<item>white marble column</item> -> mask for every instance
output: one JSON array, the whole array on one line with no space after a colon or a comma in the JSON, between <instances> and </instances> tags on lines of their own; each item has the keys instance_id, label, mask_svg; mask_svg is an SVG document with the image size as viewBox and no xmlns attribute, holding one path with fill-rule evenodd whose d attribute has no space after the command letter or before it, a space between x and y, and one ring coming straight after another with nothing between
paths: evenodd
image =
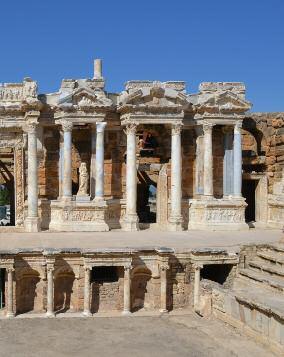
<instances>
[{"instance_id":1,"label":"white marble column","mask_svg":"<svg viewBox=\"0 0 284 357\"><path fill-rule=\"evenodd\" d=\"M126 212L125 216L123 220L123 226L124 230L131 231L135 231L139 229L137 211L136 204L137 206L137 178L136 155L136 124L128 124L125 131L127 136L127 146L126 169Z\"/></svg>"},{"instance_id":2,"label":"white marble column","mask_svg":"<svg viewBox=\"0 0 284 357\"><path fill-rule=\"evenodd\" d=\"M169 219L169 229L173 231L178 231L182 230L182 219L181 208L182 192L181 188L182 174L181 140L181 132L182 124L176 124L172 126L172 130L171 135L172 135L171 142L171 211Z\"/></svg>"},{"instance_id":3,"label":"white marble column","mask_svg":"<svg viewBox=\"0 0 284 357\"><path fill-rule=\"evenodd\" d=\"M72 122L66 121L68 120L62 120L61 122L63 133L63 180L62 195L64 199L71 199L72 197L72 129L73 125Z\"/></svg>"},{"instance_id":4,"label":"white marble column","mask_svg":"<svg viewBox=\"0 0 284 357\"><path fill-rule=\"evenodd\" d=\"M91 198L95 198L96 178L95 179L96 173L96 126L97 125L93 124L91 126L91 154L90 173L90 196Z\"/></svg>"},{"instance_id":5,"label":"white marble column","mask_svg":"<svg viewBox=\"0 0 284 357\"><path fill-rule=\"evenodd\" d=\"M224 138L224 149L223 170L223 195L224 197L229 196L233 194L233 137L232 128L231 126L227 126L223 128Z\"/></svg>"},{"instance_id":6,"label":"white marble column","mask_svg":"<svg viewBox=\"0 0 284 357\"><path fill-rule=\"evenodd\" d=\"M128 265L124 266L124 301L123 314L126 315L131 314L131 275L130 277L131 269L131 265Z\"/></svg>"},{"instance_id":7,"label":"white marble column","mask_svg":"<svg viewBox=\"0 0 284 357\"><path fill-rule=\"evenodd\" d=\"M9 317L14 317L15 315L13 305L13 282L14 268L10 267L8 268L7 269L7 285L8 283L7 290L7 311L6 316Z\"/></svg>"},{"instance_id":8,"label":"white marble column","mask_svg":"<svg viewBox=\"0 0 284 357\"><path fill-rule=\"evenodd\" d=\"M104 131L107 123L105 122L100 122L96 123L96 174L95 195L95 200L103 200L104 198Z\"/></svg>"},{"instance_id":9,"label":"white marble column","mask_svg":"<svg viewBox=\"0 0 284 357\"><path fill-rule=\"evenodd\" d=\"M90 316L92 315L90 309L90 300L91 282L91 267L87 266L84 267L85 272L84 291L84 308L83 315L86 316Z\"/></svg>"},{"instance_id":10,"label":"white marble column","mask_svg":"<svg viewBox=\"0 0 284 357\"><path fill-rule=\"evenodd\" d=\"M204 137L204 196L208 197L209 198L213 197L213 161L212 140L212 135L213 125L210 123L204 123L203 125Z\"/></svg>"},{"instance_id":11,"label":"white marble column","mask_svg":"<svg viewBox=\"0 0 284 357\"><path fill-rule=\"evenodd\" d=\"M197 134L196 143L196 147L195 168L195 194L197 195L201 195L204 193L203 184L203 171L204 167L203 146L203 131L202 127L198 126L196 129L196 136Z\"/></svg>"},{"instance_id":12,"label":"white marble column","mask_svg":"<svg viewBox=\"0 0 284 357\"><path fill-rule=\"evenodd\" d=\"M47 264L47 306L46 317L53 317L55 316L54 311L54 283L53 276L54 266L50 264Z\"/></svg>"},{"instance_id":13,"label":"white marble column","mask_svg":"<svg viewBox=\"0 0 284 357\"><path fill-rule=\"evenodd\" d=\"M241 133L242 121L239 121L235 124L234 129L234 142L233 146L234 158L234 196L237 197L242 197L242 138Z\"/></svg>"},{"instance_id":14,"label":"white marble column","mask_svg":"<svg viewBox=\"0 0 284 357\"><path fill-rule=\"evenodd\" d=\"M167 271L169 267L168 264L164 263L163 262L160 266L160 308L160 312L164 313L168 312L167 303Z\"/></svg>"},{"instance_id":15,"label":"white marble column","mask_svg":"<svg viewBox=\"0 0 284 357\"><path fill-rule=\"evenodd\" d=\"M28 169L27 190L28 212L27 216L25 220L25 227L26 231L31 232L36 232L40 231L40 220L38 214L38 176L37 153L37 124L34 122L28 122L26 126L26 130L28 134Z\"/></svg>"},{"instance_id":16,"label":"white marble column","mask_svg":"<svg viewBox=\"0 0 284 357\"><path fill-rule=\"evenodd\" d=\"M194 310L197 311L198 311L199 305L200 287L200 271L202 267L202 265L198 264L194 264L194 301Z\"/></svg>"}]
</instances>

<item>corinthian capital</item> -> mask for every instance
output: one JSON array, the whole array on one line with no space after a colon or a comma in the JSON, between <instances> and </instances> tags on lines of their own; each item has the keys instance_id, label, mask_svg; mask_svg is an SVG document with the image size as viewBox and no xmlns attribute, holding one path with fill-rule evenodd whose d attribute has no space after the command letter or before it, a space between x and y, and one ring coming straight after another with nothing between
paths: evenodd
<instances>
[{"instance_id":1,"label":"corinthian capital","mask_svg":"<svg viewBox=\"0 0 284 357\"><path fill-rule=\"evenodd\" d=\"M242 121L240 120L238 120L235 124L234 129L234 133L236 133L240 134L241 132L242 125Z\"/></svg>"},{"instance_id":2,"label":"corinthian capital","mask_svg":"<svg viewBox=\"0 0 284 357\"><path fill-rule=\"evenodd\" d=\"M124 132L125 130L126 135L132 134L136 134L137 126L137 124L135 123L128 123L130 124L126 124L125 128Z\"/></svg>"},{"instance_id":3,"label":"corinthian capital","mask_svg":"<svg viewBox=\"0 0 284 357\"><path fill-rule=\"evenodd\" d=\"M72 131L73 125L73 123L67 120L60 120L60 123L62 127L62 130L65 132Z\"/></svg>"},{"instance_id":4,"label":"corinthian capital","mask_svg":"<svg viewBox=\"0 0 284 357\"><path fill-rule=\"evenodd\" d=\"M211 122L204 121L203 124L203 129L204 133L211 133L213 128L214 124L210 123Z\"/></svg>"},{"instance_id":5,"label":"corinthian capital","mask_svg":"<svg viewBox=\"0 0 284 357\"><path fill-rule=\"evenodd\" d=\"M25 123L24 127L24 131L28 133L28 134L32 134L36 133L37 126L37 122L35 121L29 121Z\"/></svg>"},{"instance_id":6,"label":"corinthian capital","mask_svg":"<svg viewBox=\"0 0 284 357\"><path fill-rule=\"evenodd\" d=\"M182 124L178 123L179 124L173 124L172 127L172 135L180 135L181 133L182 128Z\"/></svg>"}]
</instances>

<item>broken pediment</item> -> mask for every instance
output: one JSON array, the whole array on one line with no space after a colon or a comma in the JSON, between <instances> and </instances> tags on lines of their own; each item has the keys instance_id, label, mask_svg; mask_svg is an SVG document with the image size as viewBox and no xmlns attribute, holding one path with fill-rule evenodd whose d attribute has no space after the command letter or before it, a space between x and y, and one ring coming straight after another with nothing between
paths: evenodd
<instances>
[{"instance_id":1,"label":"broken pediment","mask_svg":"<svg viewBox=\"0 0 284 357\"><path fill-rule=\"evenodd\" d=\"M206 113L204 112L210 113L233 114L243 114L251 108L251 103L238 95L234 93L227 91L221 91L223 92L218 91L218 92L210 94L200 94L198 98L198 103L196 106L199 113Z\"/></svg>"},{"instance_id":2,"label":"broken pediment","mask_svg":"<svg viewBox=\"0 0 284 357\"><path fill-rule=\"evenodd\" d=\"M173 88L170 88L163 83L159 82L153 82L149 86L140 88L136 85L135 87L125 91L120 95L118 103L119 103L119 111L142 111L148 109L156 111L159 110L172 110L170 109L179 110L188 110L192 107L187 97L184 93Z\"/></svg>"}]
</instances>

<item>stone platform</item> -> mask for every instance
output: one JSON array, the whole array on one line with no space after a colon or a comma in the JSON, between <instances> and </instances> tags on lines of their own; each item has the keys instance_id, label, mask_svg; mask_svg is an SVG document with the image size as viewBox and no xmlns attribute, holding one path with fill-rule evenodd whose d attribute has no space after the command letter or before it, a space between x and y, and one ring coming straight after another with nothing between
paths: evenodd
<instances>
[{"instance_id":1,"label":"stone platform","mask_svg":"<svg viewBox=\"0 0 284 357\"><path fill-rule=\"evenodd\" d=\"M12 232L0 232L0 250L25 249L32 250L37 248L42 249L48 248L63 249L86 249L96 251L102 251L106 249L116 249L123 250L128 248L132 248L136 250L150 249L164 247L170 248L176 253L189 251L199 248L223 248L230 252L238 252L241 246L247 244L258 244L278 242L283 236L283 233L279 230L252 229L247 231L218 232L210 231L200 231L164 232L152 230L148 230L133 232L114 231L108 232L53 232L47 231L36 233Z\"/></svg>"}]
</instances>

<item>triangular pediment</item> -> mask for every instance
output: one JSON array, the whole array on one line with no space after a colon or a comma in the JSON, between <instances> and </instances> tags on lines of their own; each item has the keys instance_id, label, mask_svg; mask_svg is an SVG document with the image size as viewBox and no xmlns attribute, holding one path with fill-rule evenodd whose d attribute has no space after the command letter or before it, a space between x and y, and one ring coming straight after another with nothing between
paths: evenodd
<instances>
[{"instance_id":1,"label":"triangular pediment","mask_svg":"<svg viewBox=\"0 0 284 357\"><path fill-rule=\"evenodd\" d=\"M58 103L61 106L72 106L79 109L103 107L111 107L113 104L111 100L105 94L104 90L100 90L92 91L90 88L82 87L75 90L71 93L60 97Z\"/></svg>"},{"instance_id":2,"label":"triangular pediment","mask_svg":"<svg viewBox=\"0 0 284 357\"><path fill-rule=\"evenodd\" d=\"M198 103L198 107L202 110L207 112L234 113L244 113L251 108L251 103L247 101L243 98L236 94L228 91L218 92L213 94L200 96Z\"/></svg>"}]
</instances>

